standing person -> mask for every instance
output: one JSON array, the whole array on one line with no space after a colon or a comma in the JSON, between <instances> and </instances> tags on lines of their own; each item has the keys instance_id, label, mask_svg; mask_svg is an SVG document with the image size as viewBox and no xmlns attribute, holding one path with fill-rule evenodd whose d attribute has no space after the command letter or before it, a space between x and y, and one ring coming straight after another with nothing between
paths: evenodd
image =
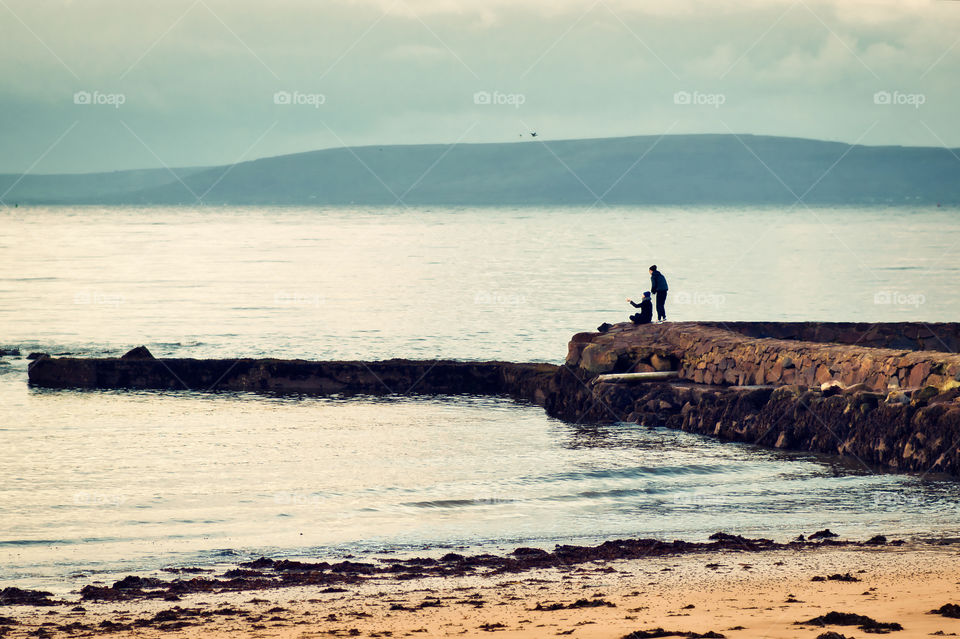
<instances>
[{"instance_id":1,"label":"standing person","mask_svg":"<svg viewBox=\"0 0 960 639\"><path fill-rule=\"evenodd\" d=\"M635 324L646 324L652 322L652 310L651 293L647 291L643 293L643 297L641 303L637 304L633 300L628 298L627 302L631 304L634 308L639 308L640 312L630 316L631 321Z\"/></svg>"},{"instance_id":2,"label":"standing person","mask_svg":"<svg viewBox=\"0 0 960 639\"><path fill-rule=\"evenodd\" d=\"M656 265L649 266L649 272L651 276L651 291L656 297L656 305L658 317L658 322L666 321L665 303L667 295L668 287L666 279L658 269Z\"/></svg>"}]
</instances>

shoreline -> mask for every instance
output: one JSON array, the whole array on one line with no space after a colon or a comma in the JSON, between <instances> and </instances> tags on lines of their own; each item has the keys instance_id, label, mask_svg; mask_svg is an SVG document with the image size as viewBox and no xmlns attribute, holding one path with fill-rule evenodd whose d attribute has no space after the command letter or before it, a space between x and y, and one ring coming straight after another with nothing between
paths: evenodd
<instances>
[{"instance_id":1,"label":"shoreline","mask_svg":"<svg viewBox=\"0 0 960 639\"><path fill-rule=\"evenodd\" d=\"M220 579L225 573L243 568L249 563L266 560L277 563L302 564L354 562L379 566L378 574L390 578L389 565L438 562L446 555L458 555L470 558L477 556L510 561L515 550L550 553L556 547L592 549L606 544L650 541L667 547L676 543L682 550L662 553L678 555L721 550L711 547L713 535L684 532L645 533L643 538L627 538L617 535L503 540L473 543L434 543L371 547L342 544L328 547L272 548L272 552L240 547L229 550L231 556L207 557L171 555L137 565L90 570L80 567L64 572L37 575L0 578L0 591L9 586L24 591L50 592L50 599L76 604L81 603L80 590L86 586L108 588L119 581L132 576L167 581L197 577ZM823 547L840 545L872 549L878 546L936 547L956 545L960 549L960 528L936 532L925 530L907 530L892 536L867 530L846 530L835 539L821 539ZM743 537L750 541L777 539L771 548L760 548L753 552L770 551L778 547L797 548L796 537L791 531L774 531L746 530ZM869 544L870 536L887 538L886 544ZM269 585L239 589L237 591L267 589ZM534 570L532 564L519 570ZM487 562L483 569L490 570ZM0 615L4 606L0 602Z\"/></svg>"},{"instance_id":2,"label":"shoreline","mask_svg":"<svg viewBox=\"0 0 960 639\"><path fill-rule=\"evenodd\" d=\"M273 557L251 555L246 561L221 561L214 564L170 564L155 570L122 571L77 585L68 592L51 593L40 588L9 588L0 599L0 604L22 602L41 606L92 601L176 600L178 596L208 592L238 592L323 583L344 583L357 584L378 579L408 580L436 577L518 574L544 568L569 567L592 562L716 552L727 550L754 553L789 549L799 551L835 547L901 546L908 543L902 539L890 540L881 534L864 541L851 541L825 529L806 537L802 534L790 541L778 542L768 538L752 538L720 532L713 533L704 541L665 540L653 538L608 539L595 544L555 543L552 551L539 544L515 546L513 550L496 552L481 546L430 546L399 553L392 551L345 553L323 557L304 555ZM80 594L78 602L71 602L74 594Z\"/></svg>"},{"instance_id":3,"label":"shoreline","mask_svg":"<svg viewBox=\"0 0 960 639\"><path fill-rule=\"evenodd\" d=\"M655 628L697 633L718 633L730 638L775 637L816 637L829 630L862 636L858 627L794 625L832 611L865 615L880 622L903 624L903 637L923 636L938 631L960 634L960 620L927 613L960 598L960 547L954 543L867 544L827 538L812 542L764 542L730 535L708 544L661 542L645 554L636 554L645 539L581 547L575 561L543 561L543 552L518 549L506 556L482 555L467 557L486 570L448 570L454 561L409 560L404 570L370 571L358 560L333 579L334 570L305 568L305 579L278 588L275 581L240 590L217 589L178 593L175 601L154 596L74 601L42 606L0 605L0 637L50 636L181 637L233 636L268 637L355 636L484 636L497 631L508 637L572 636L614 638ZM296 562L263 559L235 569L292 575ZM143 578L131 576L121 580L133 590L152 591ZM206 576L184 573L183 580Z\"/></svg>"},{"instance_id":4,"label":"shoreline","mask_svg":"<svg viewBox=\"0 0 960 639\"><path fill-rule=\"evenodd\" d=\"M310 564L320 562L332 564L348 561L378 565L440 560L446 555L480 556L510 559L513 551L519 549L550 552L556 547L594 548L601 545L624 541L650 541L663 544L680 543L690 548L674 554L711 552L712 536L703 531L646 532L642 538L627 538L621 533L601 535L542 538L517 538L471 542L464 541L389 545L369 545L345 543L328 546L259 549L241 546L225 549L226 554L199 556L195 553L160 555L139 563L131 561L105 568L79 565L57 572L14 575L10 573L0 578L0 591L8 587L29 591L49 591L51 599L80 603L80 590L86 586L108 587L120 580L132 576L169 581L197 576L219 579L226 572L240 568L245 564L266 558L272 561ZM836 540L827 539L825 545L872 546L866 543L872 537L885 537L889 546L960 546L960 529L952 528L936 531L929 529L905 529L892 536L885 532L897 527L870 526L865 529L835 522L827 524L842 533ZM791 548L798 535L795 529L766 530L754 529L744 530L742 536L750 540L773 539L775 544ZM4 606L0 602L0 615Z\"/></svg>"}]
</instances>

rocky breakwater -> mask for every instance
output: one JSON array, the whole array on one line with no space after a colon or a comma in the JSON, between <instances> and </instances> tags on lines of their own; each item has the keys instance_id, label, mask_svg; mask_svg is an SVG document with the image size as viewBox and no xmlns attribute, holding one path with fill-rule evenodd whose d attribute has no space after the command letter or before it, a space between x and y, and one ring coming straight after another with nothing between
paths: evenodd
<instances>
[{"instance_id":1,"label":"rocky breakwater","mask_svg":"<svg viewBox=\"0 0 960 639\"><path fill-rule=\"evenodd\" d=\"M267 393L297 393L319 395L358 395L455 394L503 395L540 404L545 402L545 390L558 367L549 364L496 362L426 361L399 359L380 361L321 361L262 359L212 359L156 358L142 345L119 358L40 357L29 367L29 381L32 386L52 388L111 389L150 389L204 391L237 391Z\"/></svg>"},{"instance_id":2,"label":"rocky breakwater","mask_svg":"<svg viewBox=\"0 0 960 639\"><path fill-rule=\"evenodd\" d=\"M788 322L754 321L750 322L699 322L705 326L712 326L743 334L750 337L783 339L846 344L879 348L888 348L904 350L929 350L953 353L960 351L960 323L887 322L881 323L829 322Z\"/></svg>"},{"instance_id":3,"label":"rocky breakwater","mask_svg":"<svg viewBox=\"0 0 960 639\"><path fill-rule=\"evenodd\" d=\"M574 422L626 421L665 426L732 440L779 448L853 456L868 465L903 471L960 473L960 355L943 352L764 337L762 324L738 323L730 326L681 322L638 326L620 323L604 333L579 333L571 339L566 363L553 378L545 405L550 414ZM660 371L677 370L676 381L638 384L604 380L603 374ZM788 323L776 323L774 333L802 336L829 334L832 329L806 323L792 332ZM878 335L888 335L899 344L906 325L900 323L896 330L872 331L874 344ZM857 342L854 325L845 325L847 342ZM917 331L930 329L916 323Z\"/></svg>"}]
</instances>

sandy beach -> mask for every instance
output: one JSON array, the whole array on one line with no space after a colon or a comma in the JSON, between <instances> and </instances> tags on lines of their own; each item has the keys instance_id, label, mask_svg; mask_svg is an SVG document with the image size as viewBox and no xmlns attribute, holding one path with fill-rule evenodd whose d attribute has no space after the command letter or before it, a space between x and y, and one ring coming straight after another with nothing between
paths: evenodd
<instances>
[{"instance_id":1,"label":"sandy beach","mask_svg":"<svg viewBox=\"0 0 960 639\"><path fill-rule=\"evenodd\" d=\"M849 637L865 636L859 625L797 624L832 612L860 614L882 624L901 624L900 637L960 634L960 620L929 612L960 600L960 548L955 544L910 543L899 546L826 546L753 552L730 550L587 563L507 574L369 580L351 587L303 586L239 592L191 594L174 603L157 599L33 607L8 605L0 609L5 637L108 635L118 637L269 637L288 638L338 636L389 637L487 637L492 632L504 637L568 636L603 639L667 636L656 629L677 635L738 638L814 638L830 631Z\"/></svg>"}]
</instances>

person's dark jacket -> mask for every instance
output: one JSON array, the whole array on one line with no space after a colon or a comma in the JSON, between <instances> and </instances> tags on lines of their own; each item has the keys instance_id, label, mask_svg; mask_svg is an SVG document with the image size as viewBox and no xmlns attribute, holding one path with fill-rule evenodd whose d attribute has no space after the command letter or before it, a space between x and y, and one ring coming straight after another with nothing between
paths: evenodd
<instances>
[{"instance_id":1,"label":"person's dark jacket","mask_svg":"<svg viewBox=\"0 0 960 639\"><path fill-rule=\"evenodd\" d=\"M641 309L640 312L632 316L631 317L635 324L644 324L652 322L653 305L649 297L642 300L640 304L630 302L633 307Z\"/></svg>"},{"instance_id":2,"label":"person's dark jacket","mask_svg":"<svg viewBox=\"0 0 960 639\"><path fill-rule=\"evenodd\" d=\"M658 269L651 274L651 293L655 295L659 292L666 292L668 288L666 279Z\"/></svg>"}]
</instances>

